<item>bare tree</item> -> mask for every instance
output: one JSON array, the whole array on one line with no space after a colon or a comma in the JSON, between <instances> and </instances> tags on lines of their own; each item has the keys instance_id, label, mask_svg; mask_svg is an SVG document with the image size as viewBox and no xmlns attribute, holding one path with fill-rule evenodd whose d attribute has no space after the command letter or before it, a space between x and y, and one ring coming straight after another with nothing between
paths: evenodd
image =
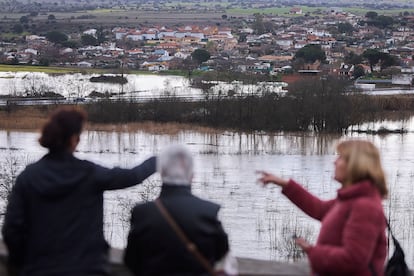
<instances>
[{"instance_id":1,"label":"bare tree","mask_svg":"<svg viewBox=\"0 0 414 276\"><path fill-rule=\"evenodd\" d=\"M3 216L13 187L17 177L22 167L28 163L22 157L10 154L4 160L0 162L0 202L1 204L0 215Z\"/></svg>"},{"instance_id":2,"label":"bare tree","mask_svg":"<svg viewBox=\"0 0 414 276\"><path fill-rule=\"evenodd\" d=\"M146 180L141 185L137 186L137 190L138 196L133 198L129 196L126 197L122 196L117 196L117 203L119 210L119 215L123 230L126 231L129 227L130 214L135 204L148 202L155 199L158 195L160 191L160 182L151 180ZM130 193L127 194L130 195Z\"/></svg>"},{"instance_id":3,"label":"bare tree","mask_svg":"<svg viewBox=\"0 0 414 276\"><path fill-rule=\"evenodd\" d=\"M296 217L293 221L291 217L287 217L282 220L282 224L280 229L281 233L280 233L278 238L276 238L275 250L286 259L296 261L301 259L305 257L305 252L296 244L295 239L296 237L300 237L306 240L311 240L314 236L314 229L308 225L301 225Z\"/></svg>"}]
</instances>

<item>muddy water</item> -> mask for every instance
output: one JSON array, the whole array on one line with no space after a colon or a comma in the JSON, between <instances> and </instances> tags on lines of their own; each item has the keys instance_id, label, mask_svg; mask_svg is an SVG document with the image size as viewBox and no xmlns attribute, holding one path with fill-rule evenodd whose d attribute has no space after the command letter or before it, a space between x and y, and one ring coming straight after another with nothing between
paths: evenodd
<instances>
[{"instance_id":1,"label":"muddy water","mask_svg":"<svg viewBox=\"0 0 414 276\"><path fill-rule=\"evenodd\" d=\"M229 234L234 255L265 259L290 259L295 253L291 239L292 234L301 235L314 242L319 228L319 223L307 217L283 197L277 187L262 188L256 184L255 170L264 169L296 179L318 196L328 199L334 197L339 186L333 179L333 162L335 158L334 146L340 138L357 137L371 140L380 148L391 194L389 200L383 201L386 211L391 213L393 227L405 250L410 267L414 266L414 173L414 133L384 135L350 134L346 136L338 136L286 133L267 134L226 132L203 133L184 130L175 135L157 134L138 131L134 132L106 132L90 131L83 134L76 156L107 166L122 166L129 167L160 151L166 144L177 143L186 144L195 157L195 177L192 192L201 197L221 204L220 216L225 228ZM113 246L121 247L125 246L128 223L129 209L137 202L155 198L159 191L160 177L156 174L142 185L124 190L105 193L105 233L108 240ZM0 161L4 163L9 158L17 158L19 165L36 160L46 152L37 143L38 134L34 132L0 131ZM405 128L414 130L414 120L404 123Z\"/></svg>"}]
</instances>

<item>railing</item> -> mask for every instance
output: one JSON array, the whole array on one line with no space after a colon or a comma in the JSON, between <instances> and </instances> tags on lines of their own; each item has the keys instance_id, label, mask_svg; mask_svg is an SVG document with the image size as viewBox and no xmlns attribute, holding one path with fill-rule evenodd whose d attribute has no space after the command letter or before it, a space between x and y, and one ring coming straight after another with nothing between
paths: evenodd
<instances>
[{"instance_id":1,"label":"railing","mask_svg":"<svg viewBox=\"0 0 414 276\"><path fill-rule=\"evenodd\" d=\"M239 268L240 275L264 276L271 275L298 276L309 275L309 270L306 263L289 263L269 261L249 259L245 258L238 258ZM133 276L122 263L123 250L117 249L111 249L110 254L110 261L112 265L112 276ZM8 276L6 263L7 255L7 251L3 242L0 240L0 276Z\"/></svg>"},{"instance_id":2,"label":"railing","mask_svg":"<svg viewBox=\"0 0 414 276\"><path fill-rule=\"evenodd\" d=\"M239 274L241 276L271 276L269 275L278 276L303 276L310 275L309 265L305 262L290 263L284 262L269 261L244 258L238 258ZM111 276L133 276L123 264L122 260L123 250L111 248L110 253L110 260L112 267ZM0 276L10 276L7 271L7 267L6 263L7 257L7 251L3 242L0 239ZM414 271L411 270L411 274L414 275Z\"/></svg>"}]
</instances>

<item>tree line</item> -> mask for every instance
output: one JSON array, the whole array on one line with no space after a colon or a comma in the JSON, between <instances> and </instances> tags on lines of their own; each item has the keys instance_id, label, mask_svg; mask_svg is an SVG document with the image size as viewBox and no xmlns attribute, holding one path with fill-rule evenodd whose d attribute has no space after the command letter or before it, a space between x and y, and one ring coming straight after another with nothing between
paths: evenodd
<instances>
[{"instance_id":1,"label":"tree line","mask_svg":"<svg viewBox=\"0 0 414 276\"><path fill-rule=\"evenodd\" d=\"M186 101L173 97L157 99L144 103L136 103L125 100L115 101L103 101L85 106L91 121L98 123L123 123L141 121L172 122L196 124L218 128L227 128L251 131L307 131L337 133L346 132L350 126L382 118L389 112L401 114L401 119L414 108L414 99L401 96L365 96L359 92L349 91L347 82L331 78L315 78L299 82L291 86L289 92L284 96L273 93L257 96L238 97L226 96L207 97L203 100L193 101Z\"/></svg>"}]
</instances>

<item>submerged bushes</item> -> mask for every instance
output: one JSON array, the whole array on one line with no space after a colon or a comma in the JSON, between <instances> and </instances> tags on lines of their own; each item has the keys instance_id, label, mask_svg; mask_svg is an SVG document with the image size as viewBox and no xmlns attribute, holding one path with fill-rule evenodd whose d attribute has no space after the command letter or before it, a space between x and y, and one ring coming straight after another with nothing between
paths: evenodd
<instances>
[{"instance_id":1,"label":"submerged bushes","mask_svg":"<svg viewBox=\"0 0 414 276\"><path fill-rule=\"evenodd\" d=\"M193 123L215 127L230 128L248 130L271 130L296 131L313 130L319 132L341 132L345 130L352 124L358 123L358 117L354 114L359 112L358 105L352 104L353 96L347 95L344 91L347 84L334 80L326 80L312 79L291 87L290 92L285 96L274 94L266 94L262 96L232 97L208 97L204 100L196 101L185 101L172 97L155 100L144 103L133 103L125 100L116 102L104 101L87 106L90 120L94 122L105 123L128 122L149 120L160 122L170 122Z\"/></svg>"},{"instance_id":2,"label":"submerged bushes","mask_svg":"<svg viewBox=\"0 0 414 276\"><path fill-rule=\"evenodd\" d=\"M390 118L394 120L404 120L414 112L414 97L410 95L380 96L370 96L364 95L359 92L351 92L346 90L348 84L335 79L323 79L315 78L299 82L289 87L289 92L284 96L273 93L265 93L261 96L234 96L212 96L207 94L203 100L192 100L173 97L166 97L139 103L132 99L120 98L119 100L103 99L97 102L82 102L81 106L88 112L90 121L96 123L124 123L146 121L187 123L220 128L227 128L243 130L288 131L307 131L340 133L346 131L351 126ZM18 116L12 111L22 110L24 106L6 106L6 110L9 117ZM51 110L50 106L37 106L37 111L46 108L45 113Z\"/></svg>"}]
</instances>

